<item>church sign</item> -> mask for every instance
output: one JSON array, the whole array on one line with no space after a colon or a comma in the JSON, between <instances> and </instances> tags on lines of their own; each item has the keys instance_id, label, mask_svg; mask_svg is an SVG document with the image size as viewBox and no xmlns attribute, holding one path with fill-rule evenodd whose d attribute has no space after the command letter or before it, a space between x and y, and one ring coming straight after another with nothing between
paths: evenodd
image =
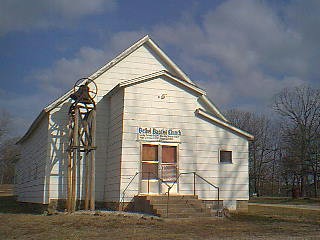
<instances>
[{"instance_id":1,"label":"church sign","mask_svg":"<svg viewBox=\"0 0 320 240\"><path fill-rule=\"evenodd\" d=\"M142 141L159 142L180 142L180 137L182 133L180 129L162 128L154 128L138 127L137 132L138 137L138 141Z\"/></svg>"}]
</instances>

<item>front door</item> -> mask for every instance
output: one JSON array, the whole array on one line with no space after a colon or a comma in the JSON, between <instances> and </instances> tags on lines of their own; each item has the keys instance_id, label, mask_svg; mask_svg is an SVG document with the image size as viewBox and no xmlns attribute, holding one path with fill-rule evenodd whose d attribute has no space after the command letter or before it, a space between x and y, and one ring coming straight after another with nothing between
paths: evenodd
<instances>
[{"instance_id":1,"label":"front door","mask_svg":"<svg viewBox=\"0 0 320 240\"><path fill-rule=\"evenodd\" d=\"M172 146L162 145L161 148L162 152L161 165L161 176L162 180L161 185L161 193L166 193L168 190L168 186L172 186L170 193L171 194L177 193L177 183L175 183L177 178L177 160L178 156L177 151L177 146Z\"/></svg>"},{"instance_id":2,"label":"front door","mask_svg":"<svg viewBox=\"0 0 320 240\"><path fill-rule=\"evenodd\" d=\"M177 193L177 183L175 183L177 176L177 163L178 155L177 146L166 145L146 144L142 144L141 159L141 167L142 171L141 178L141 185L140 192L143 194L165 194L168 190L168 186L172 186L169 194L173 194Z\"/></svg>"}]
</instances>

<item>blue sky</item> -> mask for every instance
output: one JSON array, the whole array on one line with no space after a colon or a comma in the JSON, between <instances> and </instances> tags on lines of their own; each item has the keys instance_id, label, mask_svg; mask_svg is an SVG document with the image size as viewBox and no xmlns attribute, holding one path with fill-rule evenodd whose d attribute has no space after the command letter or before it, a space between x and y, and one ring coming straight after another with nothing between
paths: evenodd
<instances>
[{"instance_id":1,"label":"blue sky","mask_svg":"<svg viewBox=\"0 0 320 240\"><path fill-rule=\"evenodd\" d=\"M59 0L0 0L0 69L1 75L0 98L0 107L10 112L13 119L12 126L17 134L23 134L42 108L69 89L78 78L87 76L147 33L197 84L206 89L209 96L222 110L237 108L250 111L267 112L272 102L272 96L283 88L306 84L319 86L320 1L314 0L271 1L253 0L203 0L199 1L187 0L137 1L97 0L79 0L75 1Z\"/></svg>"}]
</instances>

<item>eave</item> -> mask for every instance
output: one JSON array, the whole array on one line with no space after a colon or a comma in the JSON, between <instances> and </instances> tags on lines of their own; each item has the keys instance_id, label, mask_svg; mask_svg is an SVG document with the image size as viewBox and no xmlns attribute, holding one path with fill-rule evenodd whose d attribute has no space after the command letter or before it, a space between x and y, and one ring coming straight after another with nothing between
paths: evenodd
<instances>
[{"instance_id":1,"label":"eave","mask_svg":"<svg viewBox=\"0 0 320 240\"><path fill-rule=\"evenodd\" d=\"M137 84L154 79L160 77L165 77L169 79L169 80L182 86L197 94L198 95L204 95L207 93L202 89L201 89L195 85L192 84L182 80L172 75L168 72L164 70L156 72L136 78L129 80L124 81L115 86L107 95L111 96L120 89L126 87Z\"/></svg>"},{"instance_id":2,"label":"eave","mask_svg":"<svg viewBox=\"0 0 320 240\"><path fill-rule=\"evenodd\" d=\"M212 121L221 126L231 130L232 131L246 138L251 141L254 140L254 136L249 133L238 128L234 126L227 122L223 121L220 119L203 110L199 108L195 112L196 115L199 115L208 119Z\"/></svg>"}]
</instances>

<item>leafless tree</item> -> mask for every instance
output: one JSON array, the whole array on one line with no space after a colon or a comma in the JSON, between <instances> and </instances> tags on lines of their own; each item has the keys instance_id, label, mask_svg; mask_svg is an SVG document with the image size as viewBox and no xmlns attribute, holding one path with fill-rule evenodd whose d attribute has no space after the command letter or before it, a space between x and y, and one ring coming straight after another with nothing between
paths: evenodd
<instances>
[{"instance_id":1,"label":"leafless tree","mask_svg":"<svg viewBox=\"0 0 320 240\"><path fill-rule=\"evenodd\" d=\"M10 138L12 139L8 139L1 143L0 152L0 184L8 184L13 183L14 179L15 171L15 164L17 160L18 160L20 155L19 152L19 147L15 144L17 140L16 138Z\"/></svg>"},{"instance_id":2,"label":"leafless tree","mask_svg":"<svg viewBox=\"0 0 320 240\"><path fill-rule=\"evenodd\" d=\"M291 161L291 168L294 178L299 178L298 182L299 182L302 196L307 196L307 188L310 184L309 179L310 174L313 175L314 181L314 195L318 196L317 189L317 180L319 172L319 145L320 123L320 90L306 86L301 86L291 89L285 89L276 95L273 108L282 118L282 131L283 141L286 147L286 157L288 161Z\"/></svg>"},{"instance_id":3,"label":"leafless tree","mask_svg":"<svg viewBox=\"0 0 320 240\"><path fill-rule=\"evenodd\" d=\"M15 162L19 156L19 151L18 147L15 143L17 139L10 136L10 123L11 119L10 115L7 110L1 109L0 110L0 184L9 183L13 183Z\"/></svg>"},{"instance_id":4,"label":"leafless tree","mask_svg":"<svg viewBox=\"0 0 320 240\"><path fill-rule=\"evenodd\" d=\"M238 110L230 110L225 113L227 118L231 123L237 127L254 135L254 139L249 145L249 165L250 185L251 191L260 195L262 194L263 190L263 186L267 179L269 183L271 179L267 178L274 178L274 174L270 176L270 163L272 166L274 156L275 150L273 139L272 130L272 123L270 119L263 115L259 115L251 112L242 111Z\"/></svg>"}]
</instances>

